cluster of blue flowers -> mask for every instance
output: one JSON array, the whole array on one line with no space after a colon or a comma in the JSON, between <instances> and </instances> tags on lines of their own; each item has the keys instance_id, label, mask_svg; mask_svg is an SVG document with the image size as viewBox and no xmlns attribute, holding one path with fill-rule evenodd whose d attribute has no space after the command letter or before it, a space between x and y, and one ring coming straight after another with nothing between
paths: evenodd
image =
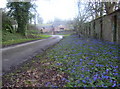
<instances>
[{"instance_id":1,"label":"cluster of blue flowers","mask_svg":"<svg viewBox=\"0 0 120 89\"><path fill-rule=\"evenodd\" d=\"M73 35L68 37L67 37L64 39L52 49L50 51L47 55L50 59L54 60L53 66L57 67L62 71L68 74L69 74L69 76L66 82L67 82L66 87L110 87L120 87L120 83L118 79L120 78L119 74L118 65L120 65L120 61L118 53L120 50L120 46L110 42L103 42L99 40L93 39L79 38L75 35Z\"/></svg>"}]
</instances>

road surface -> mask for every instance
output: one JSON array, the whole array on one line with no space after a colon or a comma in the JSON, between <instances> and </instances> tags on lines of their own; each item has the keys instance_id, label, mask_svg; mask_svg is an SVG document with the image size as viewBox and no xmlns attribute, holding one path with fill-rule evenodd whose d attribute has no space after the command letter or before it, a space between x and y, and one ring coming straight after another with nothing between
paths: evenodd
<instances>
[{"instance_id":1,"label":"road surface","mask_svg":"<svg viewBox=\"0 0 120 89\"><path fill-rule=\"evenodd\" d=\"M22 44L16 45L11 47L7 47L2 49L2 65L3 73L10 71L12 66L14 66L14 67L20 64L21 63L22 63L27 60L34 56L38 53L43 52L43 50L45 50L58 42L63 38L63 36L57 35L53 35L53 36L47 39L39 40L35 41Z\"/></svg>"}]
</instances>

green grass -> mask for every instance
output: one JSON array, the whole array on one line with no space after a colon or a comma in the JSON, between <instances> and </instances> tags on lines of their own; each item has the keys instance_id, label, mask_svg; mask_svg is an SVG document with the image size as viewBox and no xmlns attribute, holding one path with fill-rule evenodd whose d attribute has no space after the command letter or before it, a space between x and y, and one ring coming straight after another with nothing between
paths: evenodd
<instances>
[{"instance_id":1,"label":"green grass","mask_svg":"<svg viewBox=\"0 0 120 89\"><path fill-rule=\"evenodd\" d=\"M52 36L48 35L47 35L39 34L41 35L36 34L32 34L32 35L37 37L32 38L28 38L18 33L12 33L5 31L3 31L2 34L2 43L3 47L6 46L12 45L15 44L27 42L35 40L44 39Z\"/></svg>"},{"instance_id":2,"label":"green grass","mask_svg":"<svg viewBox=\"0 0 120 89\"><path fill-rule=\"evenodd\" d=\"M2 43L3 47L4 46L15 44L27 42L40 39L42 38L37 38L35 39L20 39L10 40L3 42Z\"/></svg>"},{"instance_id":3,"label":"green grass","mask_svg":"<svg viewBox=\"0 0 120 89\"><path fill-rule=\"evenodd\" d=\"M21 39L25 39L27 37L20 35L22 34L15 33L11 33L7 31L4 31L3 29L2 34L2 42L5 42L9 40L14 40Z\"/></svg>"},{"instance_id":4,"label":"green grass","mask_svg":"<svg viewBox=\"0 0 120 89\"><path fill-rule=\"evenodd\" d=\"M47 35L41 34L32 34L33 36L37 36L41 38L42 39L46 38L51 37L51 35Z\"/></svg>"}]
</instances>

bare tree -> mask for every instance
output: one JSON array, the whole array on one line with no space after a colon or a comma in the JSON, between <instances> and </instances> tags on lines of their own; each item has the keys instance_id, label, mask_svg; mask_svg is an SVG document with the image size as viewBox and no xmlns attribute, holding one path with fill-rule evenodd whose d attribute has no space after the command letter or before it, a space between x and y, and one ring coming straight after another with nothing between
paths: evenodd
<instances>
[{"instance_id":1,"label":"bare tree","mask_svg":"<svg viewBox=\"0 0 120 89\"><path fill-rule=\"evenodd\" d=\"M90 16L89 9L88 9L86 4L87 4L89 3L80 2L82 1L78 0L77 4L78 10L78 15L74 20L74 27L76 31L77 34L80 34L82 31L84 26L84 22L85 24L88 20L89 21Z\"/></svg>"},{"instance_id":2,"label":"bare tree","mask_svg":"<svg viewBox=\"0 0 120 89\"><path fill-rule=\"evenodd\" d=\"M78 15L77 18L74 19L74 28L75 28L77 33L80 34L81 31L85 29L84 27L85 23L89 22L89 21L100 17L106 14L107 14L111 13L119 8L120 2L119 3L117 2L103 2L100 0L96 0L95 2L95 0L92 2L83 2L79 0L77 2L78 11Z\"/></svg>"},{"instance_id":3,"label":"bare tree","mask_svg":"<svg viewBox=\"0 0 120 89\"><path fill-rule=\"evenodd\" d=\"M115 7L117 4L117 2L104 2L106 14L113 13L111 12L115 11Z\"/></svg>"}]
</instances>

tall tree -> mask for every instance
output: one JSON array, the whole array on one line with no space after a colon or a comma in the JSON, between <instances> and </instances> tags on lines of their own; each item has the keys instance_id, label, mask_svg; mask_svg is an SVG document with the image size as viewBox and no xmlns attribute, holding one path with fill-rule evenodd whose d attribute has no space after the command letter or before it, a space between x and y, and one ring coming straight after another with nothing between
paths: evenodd
<instances>
[{"instance_id":1,"label":"tall tree","mask_svg":"<svg viewBox=\"0 0 120 89\"><path fill-rule=\"evenodd\" d=\"M83 2L79 0L77 2L78 11L78 15L77 18L74 19L74 27L77 33L77 34L81 33L83 29L82 28L84 27L84 23L86 23L90 18L89 17L91 16L88 10L89 10L87 7L86 3Z\"/></svg>"},{"instance_id":2,"label":"tall tree","mask_svg":"<svg viewBox=\"0 0 120 89\"><path fill-rule=\"evenodd\" d=\"M29 20L30 15L29 17L30 12L30 8L31 8L34 6L30 3L32 2L8 2L7 4L7 8L11 9L9 10L9 14L7 15L14 17L18 24L18 27L17 32L22 34L25 35L26 27L27 24Z\"/></svg>"}]
</instances>

